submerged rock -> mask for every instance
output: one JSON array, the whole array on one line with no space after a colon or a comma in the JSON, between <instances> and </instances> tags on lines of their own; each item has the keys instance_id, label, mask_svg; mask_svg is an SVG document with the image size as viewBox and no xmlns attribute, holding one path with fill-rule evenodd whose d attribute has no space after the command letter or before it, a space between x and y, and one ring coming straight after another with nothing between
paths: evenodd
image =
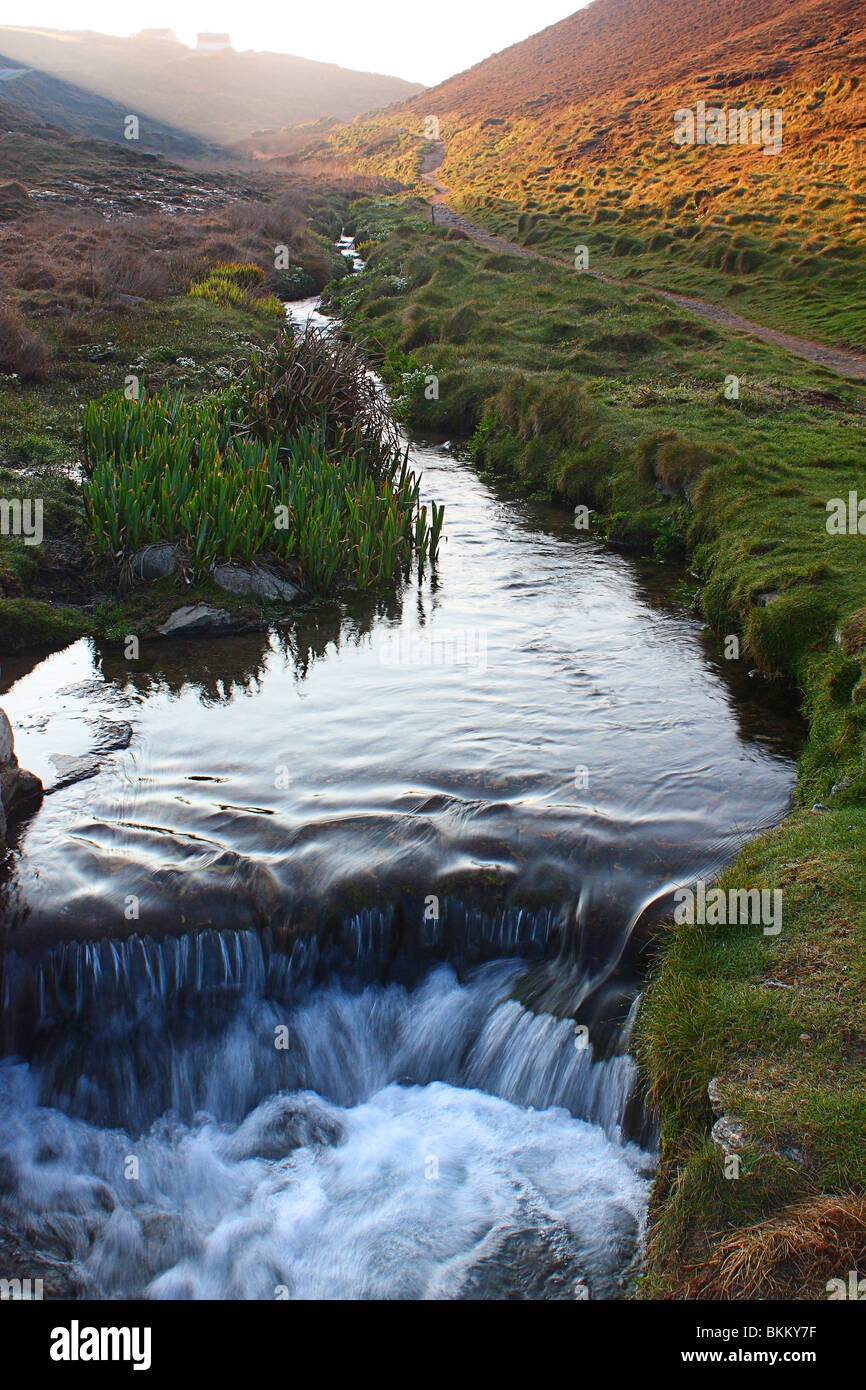
<instances>
[{"instance_id":1,"label":"submerged rock","mask_svg":"<svg viewBox=\"0 0 866 1390\"><path fill-rule=\"evenodd\" d=\"M93 754L105 754L126 749L132 741L133 731L131 724L127 721L116 721L101 717L95 723L97 737L93 750Z\"/></svg>"},{"instance_id":2,"label":"submerged rock","mask_svg":"<svg viewBox=\"0 0 866 1390\"><path fill-rule=\"evenodd\" d=\"M5 712L0 708L0 848L4 842L7 825L25 816L38 806L43 797L43 785L38 777L20 768L14 752L14 740L11 726Z\"/></svg>"},{"instance_id":3,"label":"submerged rock","mask_svg":"<svg viewBox=\"0 0 866 1390\"><path fill-rule=\"evenodd\" d=\"M323 1105L309 1098L279 1096L264 1103L245 1120L226 1144L226 1154L235 1160L258 1158L274 1161L282 1159L295 1149L313 1144L332 1146L338 1144L344 1137L343 1127L338 1119Z\"/></svg>"},{"instance_id":4,"label":"submerged rock","mask_svg":"<svg viewBox=\"0 0 866 1390\"><path fill-rule=\"evenodd\" d=\"M452 1295L464 1300L478 1301L531 1300L588 1300L591 1296L590 1283L582 1269L583 1257L579 1242L564 1222L541 1218L537 1227L531 1225L510 1231L496 1226L480 1240L458 1288Z\"/></svg>"},{"instance_id":5,"label":"submerged rock","mask_svg":"<svg viewBox=\"0 0 866 1390\"><path fill-rule=\"evenodd\" d=\"M50 759L57 771L57 781L50 787L49 791L57 791L94 776L99 772L100 766L98 758L91 754L78 755L50 754Z\"/></svg>"}]
</instances>

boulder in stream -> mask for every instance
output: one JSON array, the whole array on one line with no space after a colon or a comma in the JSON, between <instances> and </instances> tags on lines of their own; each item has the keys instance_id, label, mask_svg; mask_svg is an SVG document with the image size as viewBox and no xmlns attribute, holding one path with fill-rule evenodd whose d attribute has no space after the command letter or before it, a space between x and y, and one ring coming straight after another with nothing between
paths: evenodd
<instances>
[{"instance_id":1,"label":"boulder in stream","mask_svg":"<svg viewBox=\"0 0 866 1390\"><path fill-rule=\"evenodd\" d=\"M222 633L232 630L235 625L231 615L227 610L216 608L204 602L193 605L187 605L174 611L163 625L158 628L158 633L164 637L205 636Z\"/></svg>"},{"instance_id":2,"label":"boulder in stream","mask_svg":"<svg viewBox=\"0 0 866 1390\"><path fill-rule=\"evenodd\" d=\"M43 785L38 777L20 768L15 754L12 728L4 711L0 708L0 847L4 843L7 825L31 812L40 804L43 794Z\"/></svg>"}]
</instances>

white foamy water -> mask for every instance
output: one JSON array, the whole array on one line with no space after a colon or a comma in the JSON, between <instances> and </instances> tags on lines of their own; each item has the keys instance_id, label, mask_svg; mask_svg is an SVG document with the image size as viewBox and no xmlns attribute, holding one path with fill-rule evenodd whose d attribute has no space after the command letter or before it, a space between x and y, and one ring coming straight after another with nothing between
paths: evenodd
<instances>
[{"instance_id":1,"label":"white foamy water","mask_svg":"<svg viewBox=\"0 0 866 1390\"><path fill-rule=\"evenodd\" d=\"M53 1269L55 1290L93 1297L358 1299L488 1297L611 1297L636 1247L651 1168L651 1157L565 1108L604 1112L599 1093L609 1096L611 1122L633 1067L626 1056L599 1062L574 1046L570 1022L533 1016L507 997L516 970L498 965L476 972L465 985L443 967L414 992L394 984L351 991L337 984L315 990L299 1006L281 1010L261 999L220 1034L168 1047L182 1093L202 1107L182 1120L169 1109L140 1133L72 1117L70 1107L88 1104L121 1041L103 1040L100 1064L79 1067L74 1098L45 1105L46 1071L8 1060L0 1071L0 1231L13 1232L33 1263ZM268 1092L279 1069L308 1086ZM153 1099L144 1087L131 1101L142 1114ZM287 1028L285 1051L273 1046L281 1019Z\"/></svg>"}]
</instances>

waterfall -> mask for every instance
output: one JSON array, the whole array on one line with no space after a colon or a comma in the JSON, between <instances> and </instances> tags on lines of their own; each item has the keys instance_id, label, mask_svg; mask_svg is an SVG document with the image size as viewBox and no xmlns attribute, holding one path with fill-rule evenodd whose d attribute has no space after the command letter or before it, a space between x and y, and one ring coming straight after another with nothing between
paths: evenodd
<instances>
[{"instance_id":1,"label":"waterfall","mask_svg":"<svg viewBox=\"0 0 866 1390\"><path fill-rule=\"evenodd\" d=\"M623 1133L623 1119L635 1082L635 1065L624 1050L600 1058L571 1019L530 1011L517 996L529 952L543 953L556 938L557 913L460 914L465 963L418 965L412 981L390 978L381 966L393 956L394 914L365 911L322 936L298 933L283 950L266 934L203 932L178 938L63 943L40 961L6 955L3 1002L28 1044L26 1062L9 1056L0 1066L0 1253L8 1240L55 1295L101 1297L501 1297L514 1292L541 1297L612 1296L639 1234L652 1159ZM438 928L429 932L429 950L442 946Z\"/></svg>"}]
</instances>

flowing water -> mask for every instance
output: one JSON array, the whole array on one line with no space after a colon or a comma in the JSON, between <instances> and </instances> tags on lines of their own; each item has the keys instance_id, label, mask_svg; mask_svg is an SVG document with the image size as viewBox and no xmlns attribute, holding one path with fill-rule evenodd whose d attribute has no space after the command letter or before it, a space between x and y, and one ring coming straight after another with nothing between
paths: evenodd
<instances>
[{"instance_id":1,"label":"flowing water","mask_svg":"<svg viewBox=\"0 0 866 1390\"><path fill-rule=\"evenodd\" d=\"M799 724L737 665L727 662L676 593L676 574L600 546L557 510L497 491L446 445L413 444L423 495L446 503L446 539L438 564L391 597L312 607L295 621L223 640L146 642L129 662L118 645L81 641L34 664L4 662L1 688L21 763L43 777L49 794L8 852L3 897L0 1099L0 1274L45 1278L48 1293L165 1298L617 1297L638 1246L654 1160L652 1118L644 1113L628 1048L651 929L678 884L714 874L749 836L783 817L792 789ZM317 314L313 301L292 308L298 319Z\"/></svg>"}]
</instances>

